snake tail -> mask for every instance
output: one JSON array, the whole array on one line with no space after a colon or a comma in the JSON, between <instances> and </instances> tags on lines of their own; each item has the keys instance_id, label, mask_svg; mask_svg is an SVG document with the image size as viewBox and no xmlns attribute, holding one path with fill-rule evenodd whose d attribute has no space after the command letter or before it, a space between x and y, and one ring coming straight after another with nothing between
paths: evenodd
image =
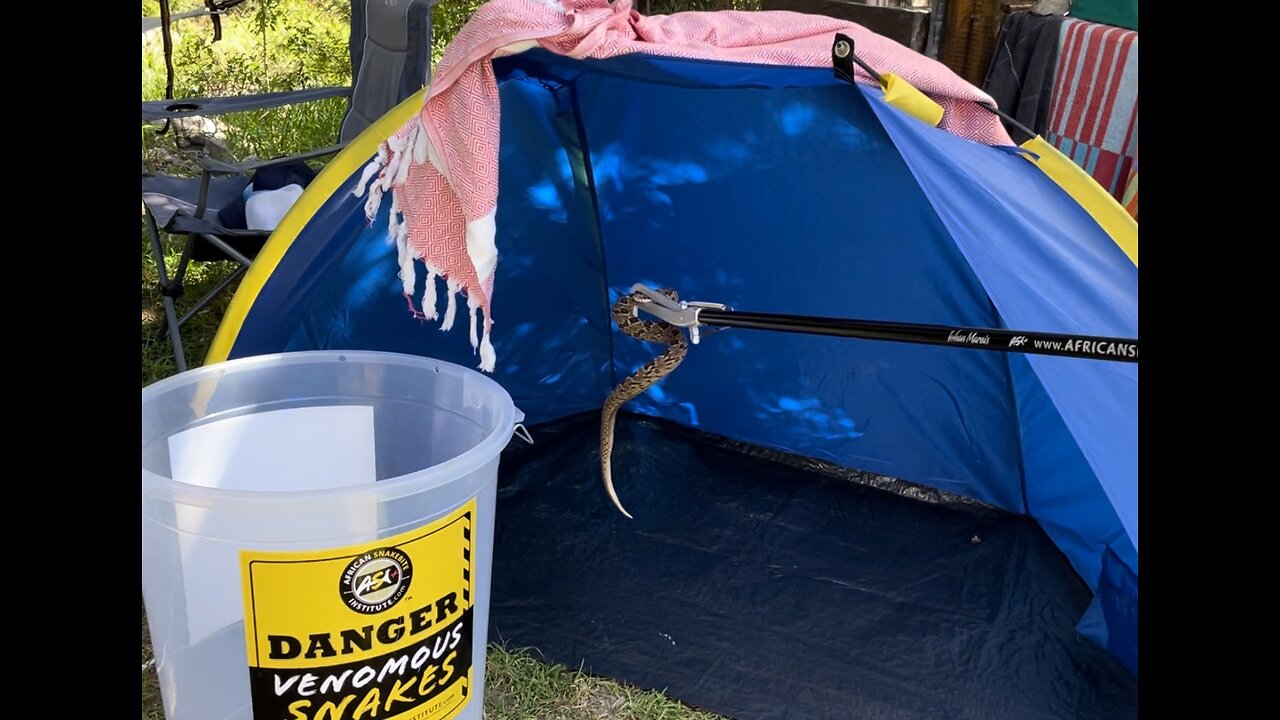
<instances>
[{"instance_id":1,"label":"snake tail","mask_svg":"<svg viewBox=\"0 0 1280 720\"><path fill-rule=\"evenodd\" d=\"M673 371L681 364L688 351L688 345L682 330L668 323L639 319L635 312L637 301L634 295L620 297L613 309L614 318L623 333L641 340L666 344L667 349L624 380L614 389L604 403L601 422L601 470L606 491L617 509L630 520L634 518L623 506L613 485L611 461L617 415L622 405L640 395ZM678 302L678 297L672 289L659 291Z\"/></svg>"}]
</instances>

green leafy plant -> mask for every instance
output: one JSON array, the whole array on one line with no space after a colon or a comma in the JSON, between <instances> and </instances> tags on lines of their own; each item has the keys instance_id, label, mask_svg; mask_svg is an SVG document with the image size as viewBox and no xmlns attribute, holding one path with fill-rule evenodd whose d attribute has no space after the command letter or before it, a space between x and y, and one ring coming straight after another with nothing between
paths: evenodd
<instances>
[{"instance_id":1,"label":"green leafy plant","mask_svg":"<svg viewBox=\"0 0 1280 720\"><path fill-rule=\"evenodd\" d=\"M250 0L223 14L223 39L215 43L209 18L190 19L173 23L176 97L228 96L350 84L349 26L349 3L332 0ZM334 143L346 108L344 98L331 99L274 109L233 114L218 118L218 130L233 155L267 157L320 147ZM163 98L165 69L158 30L143 38L143 99ZM171 136L144 136L144 151L149 159L165 162L159 145L171 145ZM174 14L203 4L199 0L172 3ZM154 0L150 10L144 1L144 14L159 14Z\"/></svg>"}]
</instances>

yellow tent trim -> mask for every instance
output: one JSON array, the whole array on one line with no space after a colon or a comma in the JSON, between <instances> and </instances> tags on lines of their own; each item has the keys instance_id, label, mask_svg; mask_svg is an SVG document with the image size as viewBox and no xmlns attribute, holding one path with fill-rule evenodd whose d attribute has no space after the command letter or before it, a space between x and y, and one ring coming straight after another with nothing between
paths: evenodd
<instances>
[{"instance_id":1,"label":"yellow tent trim","mask_svg":"<svg viewBox=\"0 0 1280 720\"><path fill-rule=\"evenodd\" d=\"M225 314L206 357L205 364L220 362L227 359L246 318L259 293L302 229L318 210L345 183L368 163L382 142L392 135L423 107L425 88L406 99L354 138L313 180L281 221L247 271Z\"/></svg>"},{"instance_id":2,"label":"yellow tent trim","mask_svg":"<svg viewBox=\"0 0 1280 720\"><path fill-rule=\"evenodd\" d=\"M944 111L941 106L907 81L892 73L883 73L883 80L884 100L889 104L924 122L933 127L937 127L943 117Z\"/></svg>"},{"instance_id":3,"label":"yellow tent trim","mask_svg":"<svg viewBox=\"0 0 1280 720\"><path fill-rule=\"evenodd\" d=\"M1022 148L1038 155L1038 159L1024 155L1028 159L1072 197L1104 230L1137 267L1138 261L1138 223L1115 198L1108 193L1082 168L1041 137L1037 136L1021 145Z\"/></svg>"}]
</instances>

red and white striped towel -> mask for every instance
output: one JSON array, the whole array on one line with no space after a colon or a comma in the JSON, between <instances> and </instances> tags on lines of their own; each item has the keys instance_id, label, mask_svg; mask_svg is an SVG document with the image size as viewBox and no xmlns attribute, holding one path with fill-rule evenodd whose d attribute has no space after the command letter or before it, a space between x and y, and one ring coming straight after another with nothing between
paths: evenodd
<instances>
[{"instance_id":1,"label":"red and white striped towel","mask_svg":"<svg viewBox=\"0 0 1280 720\"><path fill-rule=\"evenodd\" d=\"M480 351L480 369L492 372L497 361L490 337L497 257L495 215L498 190L499 96L491 59L538 47L569 57L603 59L632 53L759 64L830 67L830 49L837 31L854 38L859 56L879 71L896 73L940 103L945 108L941 128L985 144L1013 144L995 116L978 107L978 103L994 104L988 96L943 65L851 22L790 12L688 12L665 16L641 16L626 0L493 0L480 8L452 42L438 66L421 113L389 138L365 172L355 194L370 193L365 207L370 220L376 215L383 193L392 192L390 231L397 245L403 289L413 311L417 261L422 262L428 274L419 312L427 319L438 318L436 278L446 281L447 304L440 328L450 330L456 317L458 295L464 292L471 317L471 344ZM477 313L484 310L483 333L478 332ZM859 81L874 85L872 78L859 75Z\"/></svg>"},{"instance_id":2,"label":"red and white striped towel","mask_svg":"<svg viewBox=\"0 0 1280 720\"><path fill-rule=\"evenodd\" d=\"M1046 139L1088 172L1099 184L1124 205L1127 186L1138 152L1138 32L1069 18L1063 22L1060 32L1057 70L1048 121Z\"/></svg>"}]
</instances>

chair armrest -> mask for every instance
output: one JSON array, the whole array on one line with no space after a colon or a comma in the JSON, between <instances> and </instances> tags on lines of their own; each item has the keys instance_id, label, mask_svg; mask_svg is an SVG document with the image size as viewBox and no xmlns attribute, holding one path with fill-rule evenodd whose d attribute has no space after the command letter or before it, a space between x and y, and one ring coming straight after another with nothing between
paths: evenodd
<instances>
[{"instance_id":1,"label":"chair armrest","mask_svg":"<svg viewBox=\"0 0 1280 720\"><path fill-rule=\"evenodd\" d=\"M235 175L263 168L303 161L336 153L345 148L346 142L334 145L290 155L263 160L252 159L236 163L227 163L208 156L201 156L199 162L205 175Z\"/></svg>"},{"instance_id":2,"label":"chair armrest","mask_svg":"<svg viewBox=\"0 0 1280 720\"><path fill-rule=\"evenodd\" d=\"M266 109L336 97L348 97L353 90L349 87L327 87L281 92L225 97L177 99L142 102L142 122L173 119L188 116L213 116L236 112Z\"/></svg>"},{"instance_id":3,"label":"chair armrest","mask_svg":"<svg viewBox=\"0 0 1280 720\"><path fill-rule=\"evenodd\" d=\"M344 148L347 143L341 143L323 148L265 160L251 160L238 163L226 163L204 155L199 159L202 167L201 181L195 215L200 218L207 208L208 192L211 179L216 175L236 175L262 168L302 161L338 152Z\"/></svg>"}]
</instances>

